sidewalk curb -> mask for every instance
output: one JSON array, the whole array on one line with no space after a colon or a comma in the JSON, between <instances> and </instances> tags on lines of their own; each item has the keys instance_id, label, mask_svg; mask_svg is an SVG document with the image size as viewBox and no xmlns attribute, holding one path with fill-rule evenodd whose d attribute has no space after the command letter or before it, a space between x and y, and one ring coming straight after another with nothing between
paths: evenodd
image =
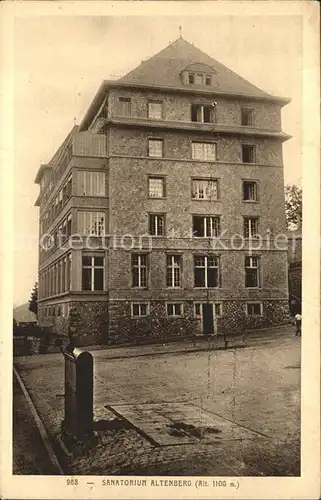
<instances>
[{"instance_id":1,"label":"sidewalk curb","mask_svg":"<svg viewBox=\"0 0 321 500\"><path fill-rule=\"evenodd\" d=\"M243 348L248 347L244 344L236 344L225 347L223 346L212 346L210 347L206 346L198 348L192 349L181 350L169 351L153 352L141 354L121 355L115 356L108 358L108 360L127 359L131 358L148 357L165 355L178 354L186 354L198 352L209 351L216 351L223 350L223 351L227 350Z\"/></svg>"},{"instance_id":2,"label":"sidewalk curb","mask_svg":"<svg viewBox=\"0 0 321 500\"><path fill-rule=\"evenodd\" d=\"M15 376L24 395L31 412L36 424L42 440L44 446L49 456L49 458L53 466L58 470L60 475L64 475L65 474L60 464L51 444L49 438L48 434L39 415L25 386L17 370L13 364L13 371Z\"/></svg>"},{"instance_id":3,"label":"sidewalk curb","mask_svg":"<svg viewBox=\"0 0 321 500\"><path fill-rule=\"evenodd\" d=\"M209 348L208 344L201 347L190 348L184 349L180 349L168 351L158 351L145 353L125 354L120 354L106 358L106 359L110 360L125 359L145 357L152 357L165 355L184 354L196 353L206 351L208 352L213 351L224 351L234 349L242 349L249 348L253 347L259 343L261 344L265 344L275 340L275 337L269 336L271 337L261 337L246 339L242 343L228 344L226 348L224 345L211 345ZM278 335L277 339L278 338L290 337L293 334L288 333L283 335ZM89 348L89 352L97 352L99 350L90 349ZM99 362L99 356L95 359ZM105 350L100 348L99 351Z\"/></svg>"},{"instance_id":4,"label":"sidewalk curb","mask_svg":"<svg viewBox=\"0 0 321 500\"><path fill-rule=\"evenodd\" d=\"M170 344L180 344L184 342L205 339L206 335L195 336L181 338L173 337L171 338L157 339L157 341L149 342L151 341L145 341L134 343L110 344L101 344L99 345L95 344L91 345L79 346L81 348L91 351L110 350L110 351L118 349L125 349L133 347L147 347L151 346L158 347L162 346L163 343ZM261 338L264 338L266 333L270 333L276 330L279 332L274 336L282 336L282 330L286 330L291 327L291 324L287 324L274 327L269 327L258 329L247 330L245 336L248 338L256 338L259 334L263 334ZM221 333L218 337L224 337ZM227 334L227 338L232 334Z\"/></svg>"}]
</instances>

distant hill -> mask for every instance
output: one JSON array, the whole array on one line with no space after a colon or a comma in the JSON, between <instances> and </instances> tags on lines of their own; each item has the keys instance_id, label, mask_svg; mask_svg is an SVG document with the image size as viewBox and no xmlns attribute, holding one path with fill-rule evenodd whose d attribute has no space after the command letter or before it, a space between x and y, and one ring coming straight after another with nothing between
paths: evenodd
<instances>
[{"instance_id":1,"label":"distant hill","mask_svg":"<svg viewBox=\"0 0 321 500\"><path fill-rule=\"evenodd\" d=\"M13 316L17 323L22 322L32 322L37 321L35 314L28 310L28 303L25 303L14 308L13 311Z\"/></svg>"}]
</instances>

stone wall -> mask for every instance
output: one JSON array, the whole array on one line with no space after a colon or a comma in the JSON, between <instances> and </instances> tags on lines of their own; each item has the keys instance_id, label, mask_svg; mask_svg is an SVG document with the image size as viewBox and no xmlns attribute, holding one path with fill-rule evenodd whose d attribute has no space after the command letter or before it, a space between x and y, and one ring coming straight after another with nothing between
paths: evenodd
<instances>
[{"instance_id":1,"label":"stone wall","mask_svg":"<svg viewBox=\"0 0 321 500\"><path fill-rule=\"evenodd\" d=\"M135 318L131 317L131 305L130 301L110 301L109 308L110 313L109 328L109 342L113 344L128 342L132 343L159 339L160 341L175 337L181 339L199 333L198 326L198 320L193 317L193 306L192 302L184 302L184 316L180 318L172 318L166 316L165 303L161 301L150 301L150 315L142 318Z\"/></svg>"},{"instance_id":2,"label":"stone wall","mask_svg":"<svg viewBox=\"0 0 321 500\"><path fill-rule=\"evenodd\" d=\"M289 288L289 294L290 300L296 299L294 300L301 302L302 296L302 267L301 262L297 262L299 263L293 263L292 265L290 264L288 272Z\"/></svg>"},{"instance_id":3,"label":"stone wall","mask_svg":"<svg viewBox=\"0 0 321 500\"><path fill-rule=\"evenodd\" d=\"M252 329L258 329L284 325L288 324L290 322L289 305L287 300L268 300L262 301L263 305L263 312L262 316L246 316L245 311L246 305L246 301L224 301L224 315L218 320L218 327L219 333L234 334L240 333L241 334ZM253 302L258 302L254 300Z\"/></svg>"},{"instance_id":4,"label":"stone wall","mask_svg":"<svg viewBox=\"0 0 321 500\"><path fill-rule=\"evenodd\" d=\"M131 117L143 118L147 118L148 114L148 102L154 100L162 103L162 119L166 120L187 122L191 121L191 104L194 103L211 105L214 99L217 103L215 110L215 123L226 125L241 125L241 108L245 107L253 109L253 126L257 128L280 131L281 129L281 108L279 104L250 100L243 101L237 98L226 98L223 96L212 94L207 96L179 94L178 93L147 91L144 92L128 89L113 89L109 91L108 100L109 117L121 117L121 105L119 102L119 97L131 98Z\"/></svg>"},{"instance_id":5,"label":"stone wall","mask_svg":"<svg viewBox=\"0 0 321 500\"><path fill-rule=\"evenodd\" d=\"M141 297L133 300L110 300L110 302L79 301L71 303L70 318L56 318L53 333L54 337L67 334L69 324L72 337L76 346L150 342L157 341L161 342L170 339L182 339L202 333L199 319L194 317L194 302L207 302L203 299L185 300L177 297L176 301L183 303L183 316L179 318L171 318L166 315L166 300L150 300L146 297L144 301L149 303L150 313L147 317L133 318L131 314L131 302L143 301ZM217 317L217 331L219 335L240 334L256 329L279 326L289 323L290 319L288 301L283 299L277 300L261 300L257 297L252 299L248 298L243 300L221 300L223 316ZM246 316L246 302L261 302L263 306L263 314L259 316Z\"/></svg>"},{"instance_id":6,"label":"stone wall","mask_svg":"<svg viewBox=\"0 0 321 500\"><path fill-rule=\"evenodd\" d=\"M278 166L282 165L282 143L273 139L254 138L250 138L246 135L235 138L227 136L220 136L214 137L212 133L208 134L200 132L196 133L186 131L166 132L157 129L155 130L123 129L114 127L110 129L110 154L113 155L148 157L148 138L155 138L163 140L163 157L168 159L187 160L192 159L192 141L216 142L217 146L217 162L232 162L242 164L242 143L256 145L256 163Z\"/></svg>"},{"instance_id":7,"label":"stone wall","mask_svg":"<svg viewBox=\"0 0 321 500\"><path fill-rule=\"evenodd\" d=\"M107 301L102 302L88 301L76 301L71 303L69 321L71 334L74 341L75 345L80 346L99 344L106 344L108 341L108 305Z\"/></svg>"},{"instance_id":8,"label":"stone wall","mask_svg":"<svg viewBox=\"0 0 321 500\"><path fill-rule=\"evenodd\" d=\"M131 301L111 301L109 307L110 314L109 327L109 342L113 344L128 342L136 342L158 340L160 341L175 337L182 339L201 333L199 320L194 317L193 301L183 301L185 315L181 318L170 318L166 316L165 303L161 301L150 301L150 315L142 318L131 318ZM288 300L263 301L263 316L251 317L245 315L246 301L223 301L223 315L217 318L217 331L218 335L242 334L253 329L257 329L285 325L290 321Z\"/></svg>"},{"instance_id":9,"label":"stone wall","mask_svg":"<svg viewBox=\"0 0 321 500\"><path fill-rule=\"evenodd\" d=\"M224 237L229 237L235 233L243 234L243 216L260 216L260 233L265 236L268 229L275 235L285 232L285 218L283 180L283 169L279 167L264 167L244 165L217 164L193 161L181 161L152 159L111 158L110 163L110 190L112 194L110 201L110 233L122 235L128 233L136 236L146 234L148 230L148 212L162 213L166 214L166 232L171 234L169 230L174 229L180 238L190 234L192 225L192 214L222 214L221 224ZM219 188L219 200L194 200L191 196L192 178L213 178L218 180ZM162 199L148 198L148 179L151 175L164 177L166 186L166 197ZM242 183L244 179L257 181L259 190L259 202L243 202ZM283 250L288 250L286 241Z\"/></svg>"}]
</instances>

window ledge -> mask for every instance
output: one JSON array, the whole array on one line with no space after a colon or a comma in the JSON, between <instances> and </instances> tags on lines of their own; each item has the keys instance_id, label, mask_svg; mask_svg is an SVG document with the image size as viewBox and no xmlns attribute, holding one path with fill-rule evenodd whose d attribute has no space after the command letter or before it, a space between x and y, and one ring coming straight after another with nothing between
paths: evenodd
<instances>
[{"instance_id":1,"label":"window ledge","mask_svg":"<svg viewBox=\"0 0 321 500\"><path fill-rule=\"evenodd\" d=\"M204 202L202 201L211 202L220 202L223 200L219 199L211 199L199 198L195 198L191 197L191 200L194 201L200 201Z\"/></svg>"},{"instance_id":2,"label":"window ledge","mask_svg":"<svg viewBox=\"0 0 321 500\"><path fill-rule=\"evenodd\" d=\"M220 238L220 235L214 236L195 236L194 234L193 239L200 240L209 240L216 239Z\"/></svg>"},{"instance_id":3,"label":"window ledge","mask_svg":"<svg viewBox=\"0 0 321 500\"><path fill-rule=\"evenodd\" d=\"M202 290L218 290L222 288L218 287L195 287L194 285L193 289Z\"/></svg>"}]
</instances>

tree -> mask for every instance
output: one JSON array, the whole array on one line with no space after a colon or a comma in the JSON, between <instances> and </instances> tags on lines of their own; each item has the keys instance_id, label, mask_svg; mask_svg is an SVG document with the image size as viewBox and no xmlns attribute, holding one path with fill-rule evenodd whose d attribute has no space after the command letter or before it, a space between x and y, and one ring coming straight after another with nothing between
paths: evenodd
<instances>
[{"instance_id":1,"label":"tree","mask_svg":"<svg viewBox=\"0 0 321 500\"><path fill-rule=\"evenodd\" d=\"M31 297L29 300L29 304L28 309L32 312L37 316L38 310L38 302L37 304L38 298L38 283L36 282L31 293Z\"/></svg>"},{"instance_id":2,"label":"tree","mask_svg":"<svg viewBox=\"0 0 321 500\"><path fill-rule=\"evenodd\" d=\"M295 185L289 184L285 186L285 207L287 226L289 230L294 230L300 228L302 224L302 188Z\"/></svg>"}]
</instances>

